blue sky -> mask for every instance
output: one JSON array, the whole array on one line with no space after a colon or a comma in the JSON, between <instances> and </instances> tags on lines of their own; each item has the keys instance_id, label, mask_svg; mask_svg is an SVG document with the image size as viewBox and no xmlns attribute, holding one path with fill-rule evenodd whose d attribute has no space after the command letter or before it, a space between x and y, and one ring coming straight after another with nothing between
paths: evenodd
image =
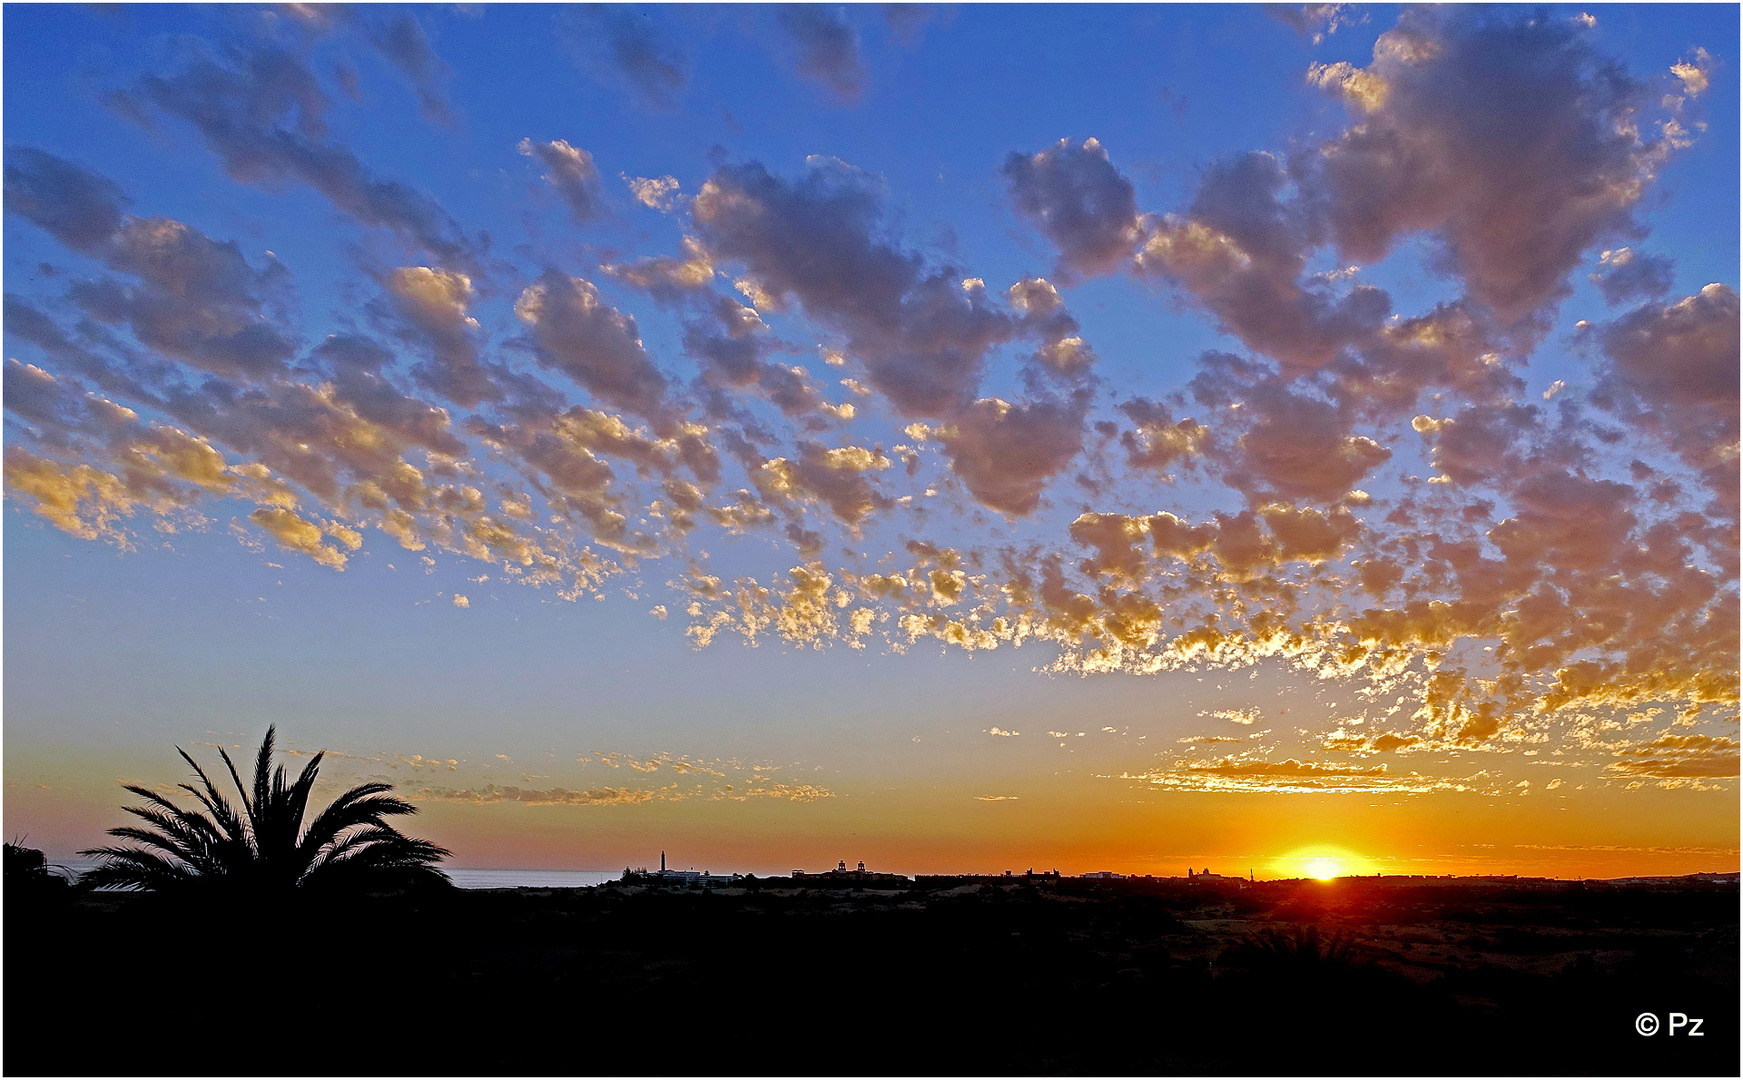
<instances>
[{"instance_id":1,"label":"blue sky","mask_svg":"<svg viewBox=\"0 0 1743 1080\"><path fill-rule=\"evenodd\" d=\"M423 805L427 831L467 865L615 867L664 846L758 872L860 857L908 870L1015 862L1142 870L1231 858L1284 874L1317 850L1366 868L1736 868L1737 9L1723 5L1404 9L1388 6L77 7L11 7L6 11L6 825L64 857L115 823L117 782L174 784L174 745L252 746L270 722L295 752L329 748L332 783L385 775Z\"/></svg>"}]
</instances>

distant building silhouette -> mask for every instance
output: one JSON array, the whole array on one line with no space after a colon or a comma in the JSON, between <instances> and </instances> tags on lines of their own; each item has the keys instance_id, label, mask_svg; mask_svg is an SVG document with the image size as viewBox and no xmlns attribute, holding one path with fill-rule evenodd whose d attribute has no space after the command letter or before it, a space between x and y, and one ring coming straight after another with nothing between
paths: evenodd
<instances>
[{"instance_id":1,"label":"distant building silhouette","mask_svg":"<svg viewBox=\"0 0 1743 1080\"><path fill-rule=\"evenodd\" d=\"M836 868L827 872L812 873L799 869L793 869L792 876L795 880L816 882L822 884L851 884L868 883L891 884L909 884L911 879L903 875L868 871L863 860L858 861L856 869L849 870L844 859L839 861Z\"/></svg>"},{"instance_id":2,"label":"distant building silhouette","mask_svg":"<svg viewBox=\"0 0 1743 1080\"><path fill-rule=\"evenodd\" d=\"M634 871L626 868L623 880L627 883L643 883L661 885L700 886L720 886L729 884L740 879L741 874L713 875L707 871L668 869L666 855L663 850L660 856L660 867L658 871L651 871L645 868Z\"/></svg>"},{"instance_id":3,"label":"distant building silhouette","mask_svg":"<svg viewBox=\"0 0 1743 1080\"><path fill-rule=\"evenodd\" d=\"M1189 866L1188 875L1189 884L1217 884L1232 883L1237 885L1241 888L1246 888L1251 882L1251 869L1249 873L1249 879L1242 879L1237 876L1230 876L1213 873L1208 867L1201 871L1196 872Z\"/></svg>"}]
</instances>

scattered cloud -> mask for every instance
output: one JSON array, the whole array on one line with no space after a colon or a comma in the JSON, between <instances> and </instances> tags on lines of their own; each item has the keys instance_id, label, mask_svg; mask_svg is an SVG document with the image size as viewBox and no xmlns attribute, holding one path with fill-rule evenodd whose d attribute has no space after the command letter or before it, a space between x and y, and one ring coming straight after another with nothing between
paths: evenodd
<instances>
[{"instance_id":1,"label":"scattered cloud","mask_svg":"<svg viewBox=\"0 0 1743 1080\"><path fill-rule=\"evenodd\" d=\"M825 87L841 102L855 102L863 95L867 74L858 52L858 35L846 19L846 9L812 4L788 4L776 8L776 21L796 53L796 69L800 75Z\"/></svg>"},{"instance_id":2,"label":"scattered cloud","mask_svg":"<svg viewBox=\"0 0 1743 1080\"><path fill-rule=\"evenodd\" d=\"M1715 60L1694 49L1647 79L1626 75L1578 20L1454 6L1405 10L1363 63L1314 64L1299 93L1334 95L1349 112L1318 140L1208 159L1173 205L1142 205L1147 147L1073 137L997 150L982 178L1003 187L1008 224L1050 245L1048 278L946 262L915 245L909 193L864 167L821 155L788 165L714 155L706 172L648 177L561 139L519 142L577 223L607 216L603 169L660 216L598 248L514 249L506 262L426 192L368 166L338 134L351 129L304 53L269 42L178 46L158 72L129 78L109 104L167 140L188 131L250 198L321 198L344 219L343 289L215 215L178 220L70 156L15 145L4 168L9 241L65 263L39 278L8 276L7 495L68 535L132 546L156 531L214 527L338 571L370 544L489 563L492 577L579 598L645 570L654 619L679 615L699 648L728 635L804 647L1036 648L1044 670L1081 673L1288 668L1331 687L1369 686L1392 711L1363 703L1277 761L1237 755L1134 774L1164 787L1416 791L1451 782L1396 771L1446 752L1567 751L1619 782L1718 781L1736 774L1736 747L1599 739L1587 717L1663 709L1690 738L1736 714L1737 694L1738 305L1734 283L1677 296L1672 258L1640 247L1658 172L1695 139ZM588 7L557 17L583 69L658 108L675 107L690 83L683 11ZM1218 340L1163 365L1180 379L1132 397L1105 367L1087 301L1106 286L1205 323ZM359 34L412 85L427 118L450 123L449 76L415 13L311 13L303 34ZM795 7L773 14L802 74L849 103L871 86L853 12ZM1233 743L1259 711L1234 702L1169 738ZM1319 4L1277 15L1309 37L1354 30L1350 9ZM502 176L526 175L513 134L491 152ZM804 790L735 777L732 797ZM1120 340L1122 373L1162 347ZM553 801L627 798L582 784ZM1388 293L1403 272L1429 284Z\"/></svg>"},{"instance_id":3,"label":"scattered cloud","mask_svg":"<svg viewBox=\"0 0 1743 1080\"><path fill-rule=\"evenodd\" d=\"M530 139L522 139L517 148L523 155L536 158L549 170L544 178L559 194L567 204L576 222L585 222L604 213L598 170L591 154L560 139L536 144Z\"/></svg>"}]
</instances>

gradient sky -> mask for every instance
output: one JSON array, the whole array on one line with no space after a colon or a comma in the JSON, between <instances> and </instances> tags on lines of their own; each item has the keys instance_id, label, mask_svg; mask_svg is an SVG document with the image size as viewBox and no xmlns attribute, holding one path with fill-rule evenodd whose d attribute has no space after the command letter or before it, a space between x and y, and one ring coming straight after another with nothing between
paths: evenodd
<instances>
[{"instance_id":1,"label":"gradient sky","mask_svg":"<svg viewBox=\"0 0 1743 1080\"><path fill-rule=\"evenodd\" d=\"M1590 875L1738 869L1738 8L1734 5L1395 9L1389 6L230 7L9 5L5 12L5 833L64 859L123 822L121 782L172 789L187 773L172 749L253 748L271 723L293 757L327 749L327 787L385 777L423 809L408 830L452 848L457 866L607 869L656 863L764 873L856 862L905 873L1039 869L1293 874L1323 855L1356 872Z\"/></svg>"}]
</instances>

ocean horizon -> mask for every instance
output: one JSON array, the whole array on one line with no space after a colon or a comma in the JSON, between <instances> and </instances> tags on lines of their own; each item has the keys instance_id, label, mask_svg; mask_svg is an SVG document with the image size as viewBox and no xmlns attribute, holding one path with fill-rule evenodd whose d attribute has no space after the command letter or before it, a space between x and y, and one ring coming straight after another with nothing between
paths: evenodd
<instances>
[{"instance_id":1,"label":"ocean horizon","mask_svg":"<svg viewBox=\"0 0 1743 1080\"><path fill-rule=\"evenodd\" d=\"M571 888L590 887L621 878L623 871L453 868L443 867L444 871L456 887L476 890L518 888ZM98 863L90 860L62 860L52 865L77 876L94 868Z\"/></svg>"},{"instance_id":2,"label":"ocean horizon","mask_svg":"<svg viewBox=\"0 0 1743 1080\"><path fill-rule=\"evenodd\" d=\"M550 888L570 888L591 887L621 878L623 871L508 869L443 868L456 887L467 889Z\"/></svg>"}]
</instances>

